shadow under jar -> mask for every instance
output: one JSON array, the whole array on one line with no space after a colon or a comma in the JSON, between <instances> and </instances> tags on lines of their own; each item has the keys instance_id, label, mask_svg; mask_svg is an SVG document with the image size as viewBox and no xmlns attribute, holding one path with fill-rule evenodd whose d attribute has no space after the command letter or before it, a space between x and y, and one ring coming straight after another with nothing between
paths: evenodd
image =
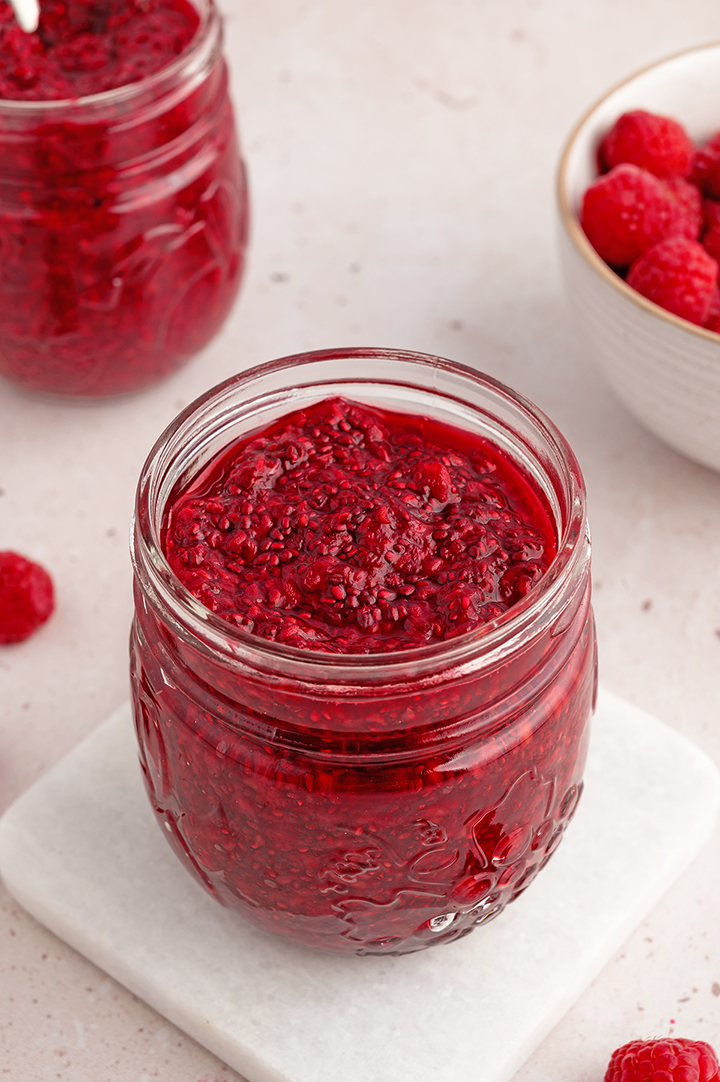
<instances>
[{"instance_id":1,"label":"shadow under jar","mask_svg":"<svg viewBox=\"0 0 720 1082\"><path fill-rule=\"evenodd\" d=\"M132 695L144 782L164 835L187 868L213 896L262 928L310 946L361 954L405 953L458 938L495 916L524 890L554 852L579 800L597 679L595 635L590 603L590 558L582 476L571 450L553 425L527 401L494 380L447 360L396 351L354 349L315 353L277 361L232 378L191 405L162 435L141 472L134 525L135 617L131 640ZM279 418L337 396L392 416L403 415L410 429L423 417L458 432L466 446L489 446L525 478L552 527L554 556L547 570L509 609L466 632L405 649L339 655L269 640L212 612L181 584L165 556L168 515L182 493L203 491L209 473L233 445L276 424ZM291 530L298 507L273 526ZM247 551L236 572L251 570L252 550ZM218 530L241 528L220 517ZM382 488L375 513L384 519Z\"/></svg>"},{"instance_id":2,"label":"shadow under jar","mask_svg":"<svg viewBox=\"0 0 720 1082\"><path fill-rule=\"evenodd\" d=\"M241 281L248 228L247 184L238 146L222 46L222 23L211 0L191 0L200 22L187 48L158 72L117 88L70 100L0 100L0 374L28 390L67 396L108 396L140 390L174 372L212 339L229 313Z\"/></svg>"}]
</instances>

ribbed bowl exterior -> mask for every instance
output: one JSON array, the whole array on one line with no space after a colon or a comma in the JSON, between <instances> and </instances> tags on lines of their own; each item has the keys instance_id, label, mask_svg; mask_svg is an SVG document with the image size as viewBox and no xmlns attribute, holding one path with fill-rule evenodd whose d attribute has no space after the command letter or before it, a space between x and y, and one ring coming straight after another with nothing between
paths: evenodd
<instances>
[{"instance_id":1,"label":"ribbed bowl exterior","mask_svg":"<svg viewBox=\"0 0 720 1082\"><path fill-rule=\"evenodd\" d=\"M641 305L605 280L587 260L562 228L559 243L565 287L582 326L593 355L616 394L637 419L659 438L690 458L714 469L720 469L720 335L693 334L678 322L661 321L650 306Z\"/></svg>"}]
</instances>

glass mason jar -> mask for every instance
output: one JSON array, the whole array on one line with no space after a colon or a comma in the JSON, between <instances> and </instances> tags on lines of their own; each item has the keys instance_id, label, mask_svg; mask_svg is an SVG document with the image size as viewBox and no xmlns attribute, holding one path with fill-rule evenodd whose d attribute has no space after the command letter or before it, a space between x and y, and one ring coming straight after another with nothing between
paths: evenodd
<instances>
[{"instance_id":1,"label":"glass mason jar","mask_svg":"<svg viewBox=\"0 0 720 1082\"><path fill-rule=\"evenodd\" d=\"M201 22L190 45L164 69L135 83L75 100L0 100L0 374L29 390L69 396L106 396L138 390L172 373L209 342L226 318L240 285L248 226L247 186L238 147L222 45L222 23L212 0L193 0Z\"/></svg>"},{"instance_id":2,"label":"glass mason jar","mask_svg":"<svg viewBox=\"0 0 720 1082\"><path fill-rule=\"evenodd\" d=\"M556 849L580 797L596 683L596 646L590 602L590 552L583 481L574 455L555 427L530 403L494 380L447 360L396 351L348 349L307 354L276 361L232 378L190 405L159 438L140 476L134 524L135 616L131 644L132 693L142 769L148 793L164 835L188 869L213 896L262 928L310 946L361 954L409 952L462 936L495 916L525 889ZM534 588L510 610L478 630L441 643L389 653L339 655L296 648L263 639L214 615L179 583L161 550L164 513L176 495L229 445L290 411L336 395L386 410L427 416L489 439L516 462L543 495L556 530L557 556Z\"/></svg>"}]
</instances>

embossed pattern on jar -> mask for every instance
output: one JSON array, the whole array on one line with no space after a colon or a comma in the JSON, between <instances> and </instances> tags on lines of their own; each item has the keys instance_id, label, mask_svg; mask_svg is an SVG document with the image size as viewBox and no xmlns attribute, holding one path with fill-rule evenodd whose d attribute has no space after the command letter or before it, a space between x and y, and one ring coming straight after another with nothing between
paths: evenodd
<instances>
[{"instance_id":1,"label":"embossed pattern on jar","mask_svg":"<svg viewBox=\"0 0 720 1082\"><path fill-rule=\"evenodd\" d=\"M248 228L247 186L229 97L220 18L210 0L196 0L201 25L189 47L163 70L138 82L73 101L0 101L0 374L29 390L69 396L106 396L138 390L174 372L210 341L227 317L241 282Z\"/></svg>"},{"instance_id":2,"label":"embossed pattern on jar","mask_svg":"<svg viewBox=\"0 0 720 1082\"><path fill-rule=\"evenodd\" d=\"M166 838L192 873L217 899L266 929L311 946L358 953L403 953L456 939L495 917L530 884L557 847L579 801L596 677L595 639L590 608L589 557L581 476L568 448L542 415L501 386L449 362L389 351L342 351L281 361L228 382L180 418L158 444L141 478L135 530L136 614L132 639L132 685L142 767L149 795ZM408 413L433 410L510 447L546 493L557 527L558 556L529 595L490 626L440 645L389 654L335 657L263 641L214 617L181 588L160 555L159 533L164 505L179 479L193 475L240 431L258 428L264 392L271 417L285 380L308 399L321 397L329 391L393 408L406 399ZM358 370L369 373L362 381L347 374Z\"/></svg>"}]
</instances>

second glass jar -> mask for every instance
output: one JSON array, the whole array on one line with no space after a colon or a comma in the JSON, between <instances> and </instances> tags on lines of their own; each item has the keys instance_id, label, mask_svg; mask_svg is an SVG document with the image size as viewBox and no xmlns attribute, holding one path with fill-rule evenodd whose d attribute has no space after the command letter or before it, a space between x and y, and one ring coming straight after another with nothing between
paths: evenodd
<instances>
[{"instance_id":1,"label":"second glass jar","mask_svg":"<svg viewBox=\"0 0 720 1082\"><path fill-rule=\"evenodd\" d=\"M176 370L210 341L225 320L241 282L248 229L248 199L222 51L222 23L212 0L193 0L201 23L189 47L163 70L138 82L77 100L0 102L0 375L29 390L68 396L108 396L142 389Z\"/></svg>"}]
</instances>

